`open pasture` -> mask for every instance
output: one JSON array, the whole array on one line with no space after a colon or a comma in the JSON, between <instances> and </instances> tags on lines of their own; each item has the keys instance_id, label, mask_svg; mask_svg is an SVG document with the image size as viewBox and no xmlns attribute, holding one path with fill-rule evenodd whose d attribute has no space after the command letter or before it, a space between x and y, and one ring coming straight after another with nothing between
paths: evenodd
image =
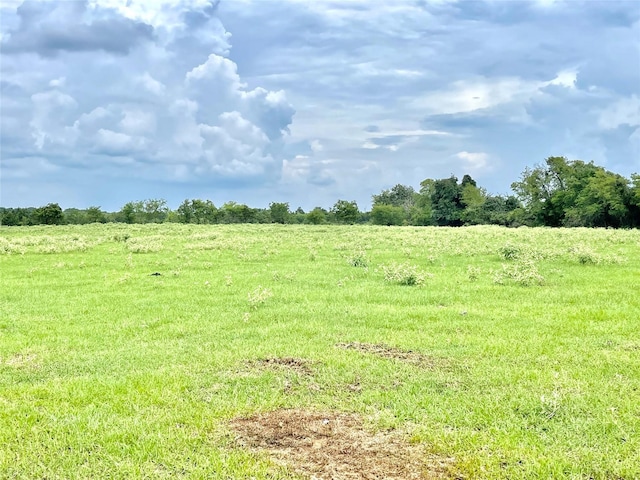
<instances>
[{"instance_id":1,"label":"open pasture","mask_svg":"<svg viewBox=\"0 0 640 480\"><path fill-rule=\"evenodd\" d=\"M640 230L462 228L262 225L93 225L0 228L0 478L218 478L222 479L365 478L378 468L380 477L393 478L394 456L417 478L518 478L635 479L640 473ZM358 455L364 460L352 466L341 464ZM309 449L303 460L295 451ZM249 424L267 419L272 425ZM290 443L309 438L311 444Z\"/></svg>"}]
</instances>

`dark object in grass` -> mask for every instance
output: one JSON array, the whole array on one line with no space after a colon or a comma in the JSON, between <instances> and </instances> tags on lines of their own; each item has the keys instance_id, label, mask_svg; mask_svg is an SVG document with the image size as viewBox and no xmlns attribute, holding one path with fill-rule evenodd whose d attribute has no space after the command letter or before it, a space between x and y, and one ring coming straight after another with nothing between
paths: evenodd
<instances>
[{"instance_id":1,"label":"dark object in grass","mask_svg":"<svg viewBox=\"0 0 640 480\"><path fill-rule=\"evenodd\" d=\"M150 276L161 276L162 274L158 272L153 272L155 273L150 274Z\"/></svg>"}]
</instances>

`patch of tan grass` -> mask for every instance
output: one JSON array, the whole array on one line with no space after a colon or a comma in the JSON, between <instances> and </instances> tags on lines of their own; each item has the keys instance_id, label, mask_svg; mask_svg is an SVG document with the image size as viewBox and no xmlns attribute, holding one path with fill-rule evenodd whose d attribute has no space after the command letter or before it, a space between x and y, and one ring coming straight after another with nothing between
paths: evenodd
<instances>
[{"instance_id":1,"label":"patch of tan grass","mask_svg":"<svg viewBox=\"0 0 640 480\"><path fill-rule=\"evenodd\" d=\"M315 480L340 480L373 479L406 480L451 478L450 471L453 459L436 457L427 454L422 446L409 444L401 433L395 431L373 432L365 428L361 419L354 414L313 412L300 409L284 409L233 420L231 426L235 433L238 445L253 451L268 453L274 462L292 470L297 473Z\"/></svg>"}]
</instances>

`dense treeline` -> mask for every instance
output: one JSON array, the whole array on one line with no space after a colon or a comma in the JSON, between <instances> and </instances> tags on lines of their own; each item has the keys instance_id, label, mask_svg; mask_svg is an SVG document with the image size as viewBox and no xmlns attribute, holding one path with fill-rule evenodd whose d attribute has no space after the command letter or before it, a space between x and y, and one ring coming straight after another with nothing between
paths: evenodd
<instances>
[{"instance_id":1,"label":"dense treeline","mask_svg":"<svg viewBox=\"0 0 640 480\"><path fill-rule=\"evenodd\" d=\"M570 161L563 157L549 157L544 163L523 172L520 179L512 184L513 196L492 195L478 185L471 176L465 174L460 183L455 176L442 179L427 179L421 182L419 192L410 186L399 184L372 197L372 207L370 212L361 211L355 201L338 200L329 211L319 206L306 213L300 208L292 212L288 203L273 202L267 209L254 208L230 201L217 208L210 200L187 199L175 210L171 210L164 199L152 199L127 203L117 212L106 212L95 206L83 210L72 208L64 210L56 203L36 208L0 208L0 224L8 226L46 224L76 224L116 222L129 223L161 223L166 222L208 224L241 223L271 223L342 224L371 223L379 225L416 225L453 226L491 224L507 226L597 227L640 228L640 175L634 174L628 179L594 164L578 160Z\"/></svg>"}]
</instances>

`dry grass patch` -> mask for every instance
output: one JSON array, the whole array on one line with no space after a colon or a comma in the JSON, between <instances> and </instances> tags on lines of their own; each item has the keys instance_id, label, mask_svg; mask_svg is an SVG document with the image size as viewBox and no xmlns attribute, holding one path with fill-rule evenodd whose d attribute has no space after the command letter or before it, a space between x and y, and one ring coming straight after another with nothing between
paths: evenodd
<instances>
[{"instance_id":1,"label":"dry grass patch","mask_svg":"<svg viewBox=\"0 0 640 480\"><path fill-rule=\"evenodd\" d=\"M376 344L353 342L347 343L337 343L336 347L349 350L355 350L360 352L372 354L380 357L398 360L426 368L433 368L443 365L443 360L439 359L411 350L403 350L383 344Z\"/></svg>"},{"instance_id":2,"label":"dry grass patch","mask_svg":"<svg viewBox=\"0 0 640 480\"><path fill-rule=\"evenodd\" d=\"M248 366L261 368L280 369L289 370L304 375L310 375L313 373L310 366L311 362L307 360L293 357L274 357L270 358L265 358L250 362Z\"/></svg>"},{"instance_id":3,"label":"dry grass patch","mask_svg":"<svg viewBox=\"0 0 640 480\"><path fill-rule=\"evenodd\" d=\"M233 420L230 425L237 435L237 441L240 446L259 452L267 452L276 463L286 467L305 477L318 480L387 479L391 480L436 479L450 478L451 459L429 456L421 446L409 444L401 433L395 431L374 433L364 428L361 418L352 414L311 412L299 409L284 409Z\"/></svg>"},{"instance_id":4,"label":"dry grass patch","mask_svg":"<svg viewBox=\"0 0 640 480\"><path fill-rule=\"evenodd\" d=\"M9 367L26 369L24 368L35 369L40 368L39 360L37 355L33 353L18 353L11 356L4 361L4 364Z\"/></svg>"}]
</instances>

